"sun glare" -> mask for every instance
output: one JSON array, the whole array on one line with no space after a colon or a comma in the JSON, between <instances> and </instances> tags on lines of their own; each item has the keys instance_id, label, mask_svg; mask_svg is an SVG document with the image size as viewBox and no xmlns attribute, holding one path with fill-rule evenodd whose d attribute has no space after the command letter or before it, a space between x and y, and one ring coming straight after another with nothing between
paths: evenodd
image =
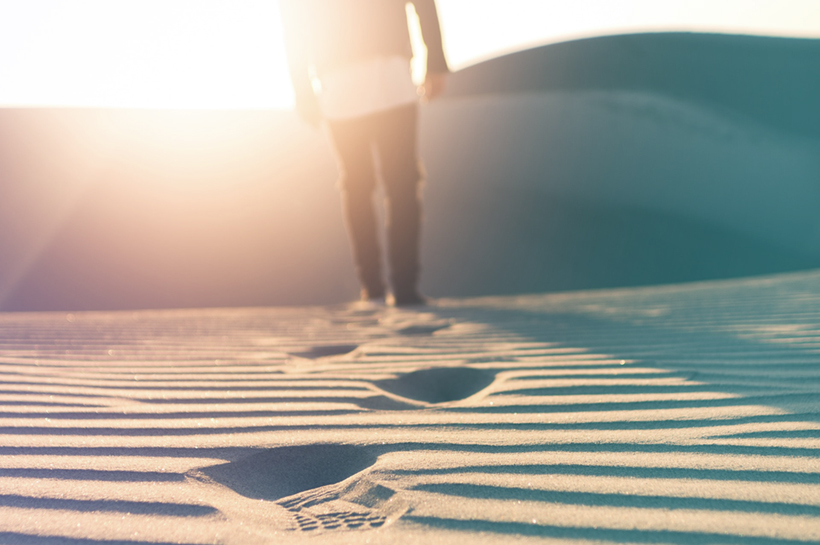
<instances>
[{"instance_id":1,"label":"sun glare","mask_svg":"<svg viewBox=\"0 0 820 545\"><path fill-rule=\"evenodd\" d=\"M258 108L287 107L292 100L281 41L281 25L277 3L267 0L245 0L233 2L221 0L12 0L0 3L0 103L9 106L49 106L53 105L103 107L176 108Z\"/></svg>"},{"instance_id":2,"label":"sun glare","mask_svg":"<svg viewBox=\"0 0 820 545\"><path fill-rule=\"evenodd\" d=\"M109 107L211 109L261 109L290 107L293 101L283 48L280 17L277 0L0 0L0 107ZM437 0L443 26L446 54L455 70L497 55L537 45L605 34L683 30L811 37L820 37L820 1L810 0Z\"/></svg>"}]
</instances>

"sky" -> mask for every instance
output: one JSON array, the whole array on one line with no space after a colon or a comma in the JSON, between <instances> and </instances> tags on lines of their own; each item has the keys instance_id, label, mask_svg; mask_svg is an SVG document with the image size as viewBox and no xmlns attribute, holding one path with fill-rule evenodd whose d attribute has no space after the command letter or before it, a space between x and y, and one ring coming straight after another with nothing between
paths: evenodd
<instances>
[{"instance_id":1,"label":"sky","mask_svg":"<svg viewBox=\"0 0 820 545\"><path fill-rule=\"evenodd\" d=\"M276 0L0 0L0 107L96 107L246 109L288 108L293 104L281 39L281 24ZM437 0L448 59L455 70L482 60L533 46L592 36L633 32L694 31L820 38L820 0Z\"/></svg>"}]
</instances>

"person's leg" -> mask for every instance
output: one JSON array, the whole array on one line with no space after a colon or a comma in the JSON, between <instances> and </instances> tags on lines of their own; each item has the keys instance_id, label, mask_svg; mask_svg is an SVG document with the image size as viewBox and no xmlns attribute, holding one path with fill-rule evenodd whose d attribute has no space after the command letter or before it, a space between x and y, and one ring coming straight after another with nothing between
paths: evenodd
<instances>
[{"instance_id":1,"label":"person's leg","mask_svg":"<svg viewBox=\"0 0 820 545\"><path fill-rule=\"evenodd\" d=\"M394 109L380 114L375 141L379 156L386 195L388 256L391 284L397 305L418 304L424 302L418 292L421 212L420 192L422 173L417 153L417 128L418 106L414 105Z\"/></svg>"},{"instance_id":2,"label":"person's leg","mask_svg":"<svg viewBox=\"0 0 820 545\"><path fill-rule=\"evenodd\" d=\"M372 119L368 118L332 121L328 123L332 139L337 155L341 172L340 187L342 194L343 207L358 277L362 288L362 298L373 299L384 297L385 291L373 198L375 183L375 176L371 143Z\"/></svg>"}]
</instances>

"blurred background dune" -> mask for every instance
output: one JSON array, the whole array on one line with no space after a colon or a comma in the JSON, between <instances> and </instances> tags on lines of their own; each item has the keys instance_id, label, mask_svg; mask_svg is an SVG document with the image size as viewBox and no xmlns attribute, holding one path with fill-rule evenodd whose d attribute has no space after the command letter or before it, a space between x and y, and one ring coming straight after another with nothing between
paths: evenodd
<instances>
[{"instance_id":1,"label":"blurred background dune","mask_svg":"<svg viewBox=\"0 0 820 545\"><path fill-rule=\"evenodd\" d=\"M682 33L660 33L591 38L545 46L479 63L453 74L447 98L422 108L421 146L427 172L422 289L432 296L484 295L666 283L820 267L820 93L819 40ZM336 166L323 134L302 125L293 112L276 110L162 110L19 108L0 110L0 310L66 310L265 305L326 304L352 300L358 293L335 185Z\"/></svg>"}]
</instances>

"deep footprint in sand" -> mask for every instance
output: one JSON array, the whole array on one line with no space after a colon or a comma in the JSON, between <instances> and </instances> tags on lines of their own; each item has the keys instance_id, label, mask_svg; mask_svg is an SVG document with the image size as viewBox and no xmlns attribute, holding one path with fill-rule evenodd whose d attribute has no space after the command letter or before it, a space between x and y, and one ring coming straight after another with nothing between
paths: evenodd
<instances>
[{"instance_id":1,"label":"deep footprint in sand","mask_svg":"<svg viewBox=\"0 0 820 545\"><path fill-rule=\"evenodd\" d=\"M375 382L375 385L385 391L404 398L433 404L449 402L465 399L487 388L495 379L495 374L489 371L467 367L444 367L423 369L406 374L393 379L388 379Z\"/></svg>"},{"instance_id":2,"label":"deep footprint in sand","mask_svg":"<svg viewBox=\"0 0 820 545\"><path fill-rule=\"evenodd\" d=\"M418 325L405 327L397 330L397 333L407 336L420 336L431 335L436 332L449 328L450 324L444 324L442 325Z\"/></svg>"},{"instance_id":3,"label":"deep footprint in sand","mask_svg":"<svg viewBox=\"0 0 820 545\"><path fill-rule=\"evenodd\" d=\"M329 345L325 346L316 346L304 351L292 352L288 353L292 356L308 359L316 359L347 354L351 353L359 347L358 345Z\"/></svg>"},{"instance_id":4,"label":"deep footprint in sand","mask_svg":"<svg viewBox=\"0 0 820 545\"><path fill-rule=\"evenodd\" d=\"M401 516L408 509L402 502L394 501L395 491L385 486L372 482L365 477L350 478L375 464L378 455L371 449L350 445L321 444L278 448L263 451L233 462L202 468L198 472L248 498L275 501L293 514L293 529L307 532L341 530L358 530L379 528Z\"/></svg>"},{"instance_id":5,"label":"deep footprint in sand","mask_svg":"<svg viewBox=\"0 0 820 545\"><path fill-rule=\"evenodd\" d=\"M407 511L408 505L394 497L396 492L392 489L363 478L353 482L343 483L305 492L281 500L277 503L293 513L297 529L302 531L374 529L379 528L395 520Z\"/></svg>"},{"instance_id":6,"label":"deep footprint in sand","mask_svg":"<svg viewBox=\"0 0 820 545\"><path fill-rule=\"evenodd\" d=\"M375 464L377 457L373 452L361 447L350 445L321 444L278 448L266 450L236 461L204 468L199 471L215 481L232 489L242 495L254 499L277 500L309 490L337 483Z\"/></svg>"}]
</instances>

